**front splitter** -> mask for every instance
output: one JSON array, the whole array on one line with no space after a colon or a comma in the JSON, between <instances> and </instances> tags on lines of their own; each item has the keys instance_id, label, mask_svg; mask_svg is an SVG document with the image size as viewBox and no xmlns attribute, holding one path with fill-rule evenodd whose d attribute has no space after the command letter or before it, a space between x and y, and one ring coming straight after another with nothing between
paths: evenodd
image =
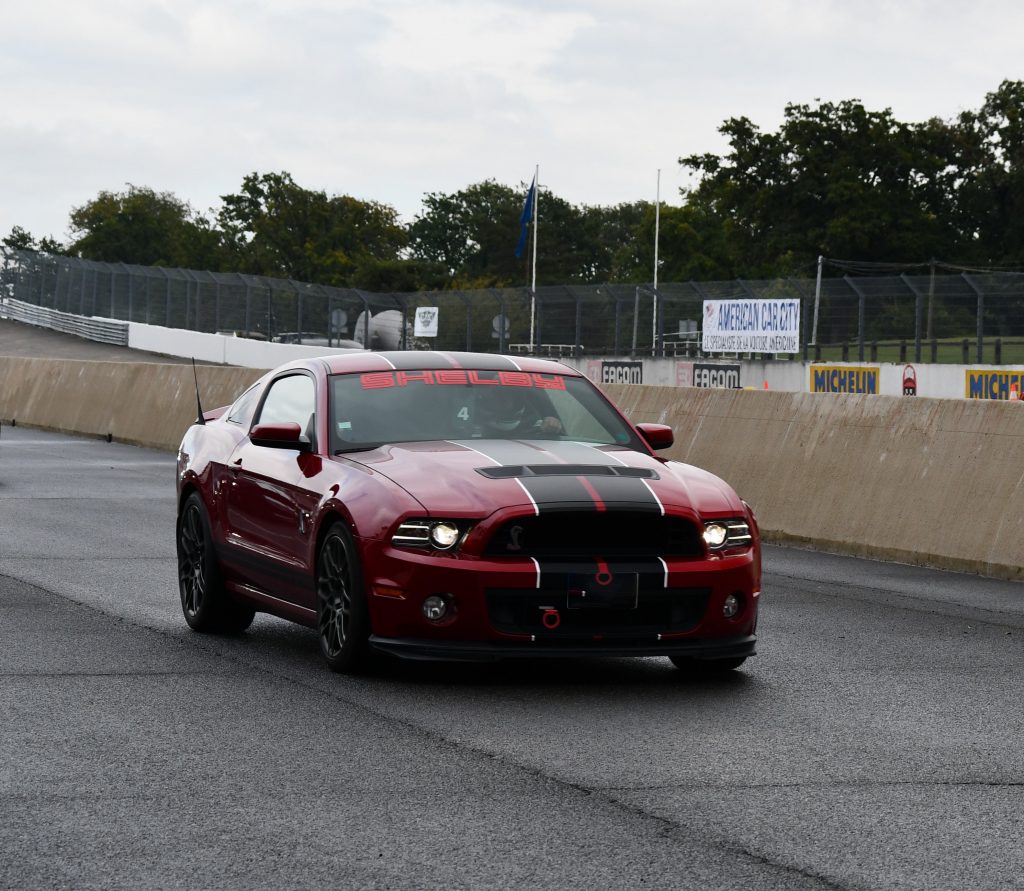
<instances>
[{"instance_id":1,"label":"front splitter","mask_svg":"<svg viewBox=\"0 0 1024 891\"><path fill-rule=\"evenodd\" d=\"M421 660L481 662L521 658L529 659L587 657L635 657L674 656L691 658L697 660L717 660L743 658L755 655L756 636L747 636L717 640L667 640L592 641L588 640L568 642L544 638L532 641L489 642L383 638L371 635L369 643L376 650L406 659Z\"/></svg>"}]
</instances>

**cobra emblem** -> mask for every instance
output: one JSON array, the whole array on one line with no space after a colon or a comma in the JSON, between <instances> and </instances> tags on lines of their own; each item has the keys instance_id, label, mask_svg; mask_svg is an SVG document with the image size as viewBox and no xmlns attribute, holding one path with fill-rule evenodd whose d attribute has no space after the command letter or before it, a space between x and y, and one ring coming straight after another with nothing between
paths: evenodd
<instances>
[{"instance_id":1,"label":"cobra emblem","mask_svg":"<svg viewBox=\"0 0 1024 891\"><path fill-rule=\"evenodd\" d=\"M520 539L524 532L524 527L517 525L510 527L509 534L510 542L507 546L507 550L512 551L520 551L522 547Z\"/></svg>"}]
</instances>

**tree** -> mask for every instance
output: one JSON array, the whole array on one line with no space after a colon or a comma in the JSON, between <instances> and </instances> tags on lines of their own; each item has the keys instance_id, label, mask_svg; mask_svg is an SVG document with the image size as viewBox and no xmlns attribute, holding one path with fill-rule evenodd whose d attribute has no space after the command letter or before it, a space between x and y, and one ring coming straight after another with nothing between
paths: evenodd
<instances>
[{"instance_id":1,"label":"tree","mask_svg":"<svg viewBox=\"0 0 1024 891\"><path fill-rule=\"evenodd\" d=\"M525 185L518 191L489 179L453 193L429 193L423 198L424 211L410 226L412 255L441 265L448 273L451 287L514 287L528 285L531 279L532 223L528 249L517 259L514 252L521 231L520 220L526 193ZM638 216L637 204L608 208L575 206L541 187L538 202L539 237L537 271L538 286L609 281L618 240L632 228Z\"/></svg>"},{"instance_id":2,"label":"tree","mask_svg":"<svg viewBox=\"0 0 1024 891\"><path fill-rule=\"evenodd\" d=\"M517 286L527 282L526 253L518 260L513 254L519 235L519 221L525 194L490 179L454 193L427 193L423 200L424 210L409 227L412 256L440 265L447 273L451 287Z\"/></svg>"},{"instance_id":3,"label":"tree","mask_svg":"<svg viewBox=\"0 0 1024 891\"><path fill-rule=\"evenodd\" d=\"M700 205L673 206L663 204L660 214L659 249L659 282L719 279L733 277L737 265L727 243L728 223L713 217ZM653 281L654 246L656 224L654 204L643 203L641 216L627 236L619 238L612 264L611 281L631 283L648 283Z\"/></svg>"},{"instance_id":4,"label":"tree","mask_svg":"<svg viewBox=\"0 0 1024 891\"><path fill-rule=\"evenodd\" d=\"M68 248L71 253L86 259L109 262L122 262L142 265L218 269L221 259L218 234L212 229L208 220L172 194L129 184L127 190L120 193L101 191L95 200L72 210L70 218L74 239Z\"/></svg>"},{"instance_id":5,"label":"tree","mask_svg":"<svg viewBox=\"0 0 1024 891\"><path fill-rule=\"evenodd\" d=\"M21 251L28 250L51 254L65 254L65 247L51 237L44 237L37 242L30 232L15 224L8 236L0 240L0 244L9 249Z\"/></svg>"},{"instance_id":6,"label":"tree","mask_svg":"<svg viewBox=\"0 0 1024 891\"><path fill-rule=\"evenodd\" d=\"M960 226L967 257L976 263L998 265L1024 265L1024 81L1005 80L997 90L988 94L980 110L961 113L959 120L963 157L959 168L960 188Z\"/></svg>"},{"instance_id":7,"label":"tree","mask_svg":"<svg viewBox=\"0 0 1024 891\"><path fill-rule=\"evenodd\" d=\"M727 119L719 130L729 138L730 150L724 157L701 155L679 159L681 164L700 175L700 182L687 196L687 204L703 215L703 224L720 229L729 244L728 252L744 266L731 272L753 277L790 274L811 269L817 255L895 262L948 254L956 249L955 205L948 176L958 157L956 128L935 120L918 125L898 122L889 110L870 112L857 100L839 102L786 106L784 122L776 133L764 133L746 117Z\"/></svg>"},{"instance_id":8,"label":"tree","mask_svg":"<svg viewBox=\"0 0 1024 891\"><path fill-rule=\"evenodd\" d=\"M239 271L339 286L357 285L364 271L382 263L396 264L409 238L394 209L387 205L360 200L350 196L329 196L323 191L308 190L296 184L288 172L261 174L253 173L245 177L240 192L222 197L223 204L217 218L233 268Z\"/></svg>"}]
</instances>

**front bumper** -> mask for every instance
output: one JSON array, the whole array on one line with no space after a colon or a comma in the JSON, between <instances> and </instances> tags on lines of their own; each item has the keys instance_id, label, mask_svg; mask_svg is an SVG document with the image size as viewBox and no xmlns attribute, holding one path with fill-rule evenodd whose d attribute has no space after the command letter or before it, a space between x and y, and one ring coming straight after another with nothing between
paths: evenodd
<instances>
[{"instance_id":1,"label":"front bumper","mask_svg":"<svg viewBox=\"0 0 1024 891\"><path fill-rule=\"evenodd\" d=\"M545 639L521 642L486 642L418 639L393 639L371 636L370 645L376 650L410 660L466 661L477 662L519 658L538 659L588 656L605 657L635 657L678 656L701 660L743 658L755 655L756 636L751 634L736 638L720 640L638 640L607 642L590 641L572 644Z\"/></svg>"}]
</instances>

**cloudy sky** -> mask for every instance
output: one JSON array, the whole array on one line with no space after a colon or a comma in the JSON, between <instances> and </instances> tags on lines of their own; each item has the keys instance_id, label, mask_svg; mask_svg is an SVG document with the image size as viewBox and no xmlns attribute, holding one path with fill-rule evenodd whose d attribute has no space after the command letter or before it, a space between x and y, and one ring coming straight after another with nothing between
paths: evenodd
<instances>
[{"instance_id":1,"label":"cloudy sky","mask_svg":"<svg viewBox=\"0 0 1024 891\"><path fill-rule=\"evenodd\" d=\"M714 0L76 0L0 1L0 237L16 225L65 240L70 208L129 183L174 193L205 213L249 173L288 170L302 186L389 203L411 221L426 191L453 191L489 177L515 187L541 165L541 182L569 201L597 205L654 197L657 168L662 170L662 198L677 203L686 179L677 163L681 155L723 149L717 127L725 117L746 115L765 128L778 127L786 103L855 98L910 122L976 108L1002 80L1024 78L1024 5L1017 0L977 0L972 4L942 0Z\"/></svg>"}]
</instances>

